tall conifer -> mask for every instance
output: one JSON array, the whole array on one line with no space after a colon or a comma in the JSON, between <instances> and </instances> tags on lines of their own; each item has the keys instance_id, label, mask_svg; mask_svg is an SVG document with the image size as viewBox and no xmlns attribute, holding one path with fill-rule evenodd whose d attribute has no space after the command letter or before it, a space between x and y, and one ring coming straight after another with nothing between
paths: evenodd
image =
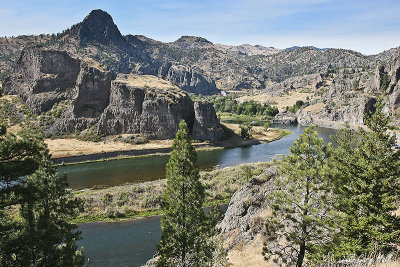
<instances>
[{"instance_id":1,"label":"tall conifer","mask_svg":"<svg viewBox=\"0 0 400 267\"><path fill-rule=\"evenodd\" d=\"M281 164L281 176L276 179L276 186L280 189L275 191L270 195L271 201L272 215L267 219L265 235L266 239L263 250L263 254L266 260L273 259L277 264L302 267L305 258L311 256L319 250L319 246L330 240L333 228L332 219L332 195L330 191L330 175L329 158L331 151L331 145L325 146L322 139L317 137L317 133L310 125L304 132L293 144L290 148L291 153L284 158Z\"/></svg>"},{"instance_id":2,"label":"tall conifer","mask_svg":"<svg viewBox=\"0 0 400 267\"><path fill-rule=\"evenodd\" d=\"M387 132L390 118L383 113L383 105L379 100L375 107L376 111L371 115L365 116L365 122L370 131L361 129L357 132L348 129L342 130L334 138L338 146L334 154L335 165L338 174L338 178L335 189L338 196L335 207L343 213L344 218L341 222L341 232L337 236L336 244L333 244L332 249L338 258L345 257L351 254L361 255L377 251L381 253L389 253L399 250L400 238L400 218L393 213L398 209L398 202L400 195L400 152L392 149L396 142L395 136Z\"/></svg>"},{"instance_id":3,"label":"tall conifer","mask_svg":"<svg viewBox=\"0 0 400 267\"><path fill-rule=\"evenodd\" d=\"M215 224L209 222L203 210L205 190L200 181L199 168L197 164L197 156L190 137L188 135L188 128L185 122L181 121L174 140L173 149L166 168L167 187L165 191L162 206L164 214L161 220L162 233L161 240L157 247L159 255L158 266L207 266L213 259L213 244L210 240L213 233Z\"/></svg>"}]
</instances>

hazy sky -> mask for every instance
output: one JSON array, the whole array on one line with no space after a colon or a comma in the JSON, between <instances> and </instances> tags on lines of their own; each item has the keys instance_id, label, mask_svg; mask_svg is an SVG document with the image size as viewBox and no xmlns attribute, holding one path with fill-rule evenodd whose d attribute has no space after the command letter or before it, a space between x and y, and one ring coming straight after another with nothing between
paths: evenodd
<instances>
[{"instance_id":1,"label":"hazy sky","mask_svg":"<svg viewBox=\"0 0 400 267\"><path fill-rule=\"evenodd\" d=\"M42 1L38 0L0 0L0 36L10 35L50 33L57 33L80 21L93 9L102 9L110 13L122 34L141 34L151 38L167 42L173 41L184 35L201 36L215 43L232 44L236 45L245 43L282 48L308 45L323 48L330 47L352 49L367 54L375 54L387 49L400 46L400 0L287 0L238 0L234 1L224 0L126 0L119 1L91 0L73 0L69 1L57 0Z\"/></svg>"}]
</instances>

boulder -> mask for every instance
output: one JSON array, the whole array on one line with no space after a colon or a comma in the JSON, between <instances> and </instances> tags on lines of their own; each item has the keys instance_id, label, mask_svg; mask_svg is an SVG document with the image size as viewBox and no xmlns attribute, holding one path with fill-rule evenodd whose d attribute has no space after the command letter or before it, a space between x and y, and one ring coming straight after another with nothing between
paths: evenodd
<instances>
[{"instance_id":1,"label":"boulder","mask_svg":"<svg viewBox=\"0 0 400 267\"><path fill-rule=\"evenodd\" d=\"M235 192L231 199L227 210L222 221L217 226L224 239L228 242L227 247L230 249L240 242L250 243L263 229L263 223L269 212L269 202L268 195L276 189L273 180L278 174L278 169L274 165L263 172L260 176L251 180L242 187L242 188Z\"/></svg>"}]
</instances>

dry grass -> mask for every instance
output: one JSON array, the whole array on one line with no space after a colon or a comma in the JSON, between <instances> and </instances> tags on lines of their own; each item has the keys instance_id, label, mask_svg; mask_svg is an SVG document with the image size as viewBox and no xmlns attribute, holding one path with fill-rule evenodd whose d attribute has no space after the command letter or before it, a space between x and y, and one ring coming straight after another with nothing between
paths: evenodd
<instances>
[{"instance_id":1,"label":"dry grass","mask_svg":"<svg viewBox=\"0 0 400 267\"><path fill-rule=\"evenodd\" d=\"M311 98L313 95L313 93L307 93L303 92L300 90L294 90L296 91L292 91L288 94L287 94L280 96L272 96L266 93L262 94L247 96L241 97L237 99L240 102L248 101L252 100L257 102L266 103L276 107L280 110L284 110L287 106L292 106L299 100L306 102L307 97Z\"/></svg>"},{"instance_id":2,"label":"dry grass","mask_svg":"<svg viewBox=\"0 0 400 267\"><path fill-rule=\"evenodd\" d=\"M274 265L270 262L267 263L264 259L262 255L262 251L263 243L262 238L260 233L250 245L238 246L228 252L228 260L232 267L253 267L266 266L271 267Z\"/></svg>"},{"instance_id":3,"label":"dry grass","mask_svg":"<svg viewBox=\"0 0 400 267\"><path fill-rule=\"evenodd\" d=\"M326 105L323 103L316 103L318 104L311 105L304 108L304 111L306 111L313 114L316 114L320 112L324 109Z\"/></svg>"},{"instance_id":4,"label":"dry grass","mask_svg":"<svg viewBox=\"0 0 400 267\"><path fill-rule=\"evenodd\" d=\"M141 144L131 144L119 141L114 141L112 136L103 142L82 141L75 138L59 139L46 139L45 142L48 146L53 158L58 158L85 155L96 154L108 152L134 150L143 150L167 148L171 148L174 140L151 140L147 143ZM270 129L266 132L263 127L257 126L253 127L252 134L256 140L244 140L239 136L240 132L239 125L235 124L223 124L227 127L235 132L236 134L220 143L217 145L230 146L235 146L251 144L259 142L264 142L274 140L282 135L282 130L278 129ZM206 142L199 143L195 143L197 147L199 145L212 147ZM124 138L130 135L122 135Z\"/></svg>"},{"instance_id":5,"label":"dry grass","mask_svg":"<svg viewBox=\"0 0 400 267\"><path fill-rule=\"evenodd\" d=\"M117 77L116 81L125 83L130 86L142 88L147 88L145 87L167 90L172 90L183 91L168 81L155 76L149 75L143 75L125 74L121 74Z\"/></svg>"},{"instance_id":6,"label":"dry grass","mask_svg":"<svg viewBox=\"0 0 400 267\"><path fill-rule=\"evenodd\" d=\"M173 140L152 140L147 143L143 144L129 144L124 142L109 140L102 142L81 141L75 138L70 138L66 139L46 139L45 142L48 146L53 158L60 158L65 157L82 155L95 154L107 152L121 151L128 150L141 150L152 149L165 148L172 147Z\"/></svg>"}]
</instances>

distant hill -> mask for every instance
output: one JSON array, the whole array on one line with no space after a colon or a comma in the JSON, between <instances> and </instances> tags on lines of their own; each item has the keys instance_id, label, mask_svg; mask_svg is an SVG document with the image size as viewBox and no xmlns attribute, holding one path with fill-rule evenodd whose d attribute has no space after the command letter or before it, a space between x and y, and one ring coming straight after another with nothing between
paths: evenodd
<instances>
[{"instance_id":1,"label":"distant hill","mask_svg":"<svg viewBox=\"0 0 400 267\"><path fill-rule=\"evenodd\" d=\"M215 44L201 37L189 36L183 36L174 42L164 43L139 35L122 35L109 14L101 10L93 10L81 22L58 34L34 36L21 36L13 38L0 38L0 56L1 80L10 72L24 46L35 44L40 44L48 48L66 51L72 56L80 58L90 58L115 73L128 73L156 75L170 81L184 90L200 94L212 94L219 93L218 89L231 90L264 89L272 82L280 82L290 77L308 74L324 72L329 68L338 69L346 67L371 69L392 59L396 54L396 49L388 50L374 56L366 56L354 51L342 49L321 49L313 47L293 47L281 50L276 48L245 44L237 46Z\"/></svg>"}]
</instances>

